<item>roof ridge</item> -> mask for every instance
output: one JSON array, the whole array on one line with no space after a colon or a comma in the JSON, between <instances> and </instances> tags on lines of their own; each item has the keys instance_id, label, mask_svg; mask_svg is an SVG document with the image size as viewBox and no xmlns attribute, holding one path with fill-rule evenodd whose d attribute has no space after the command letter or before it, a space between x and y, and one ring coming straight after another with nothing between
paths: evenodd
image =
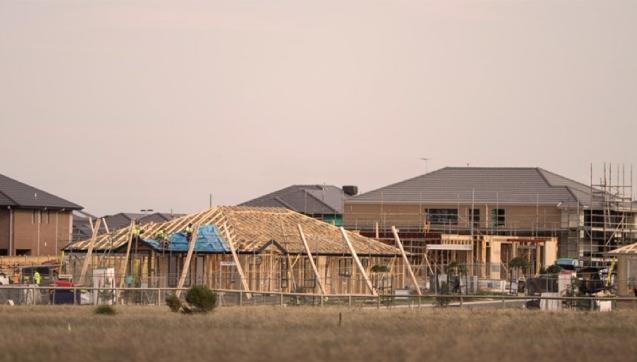
<instances>
[{"instance_id":1,"label":"roof ridge","mask_svg":"<svg viewBox=\"0 0 637 362\"><path fill-rule=\"evenodd\" d=\"M338 211L336 210L328 204L323 200L320 199L311 193L306 190L303 190L303 192L316 200L325 206L329 209L333 211L334 213L338 213Z\"/></svg>"},{"instance_id":2,"label":"roof ridge","mask_svg":"<svg viewBox=\"0 0 637 362\"><path fill-rule=\"evenodd\" d=\"M545 178L545 175L542 173L544 172L548 173L563 179L577 184L580 185L585 188L590 189L590 185L587 185L581 182L565 176L556 173L539 167L537 168L540 174ZM555 186L549 183L547 183L551 186ZM570 189L570 186L566 186L564 187L569 187Z\"/></svg>"},{"instance_id":3,"label":"roof ridge","mask_svg":"<svg viewBox=\"0 0 637 362\"><path fill-rule=\"evenodd\" d=\"M520 166L446 166L448 167L444 167L444 169L524 169L528 170L537 169L540 167Z\"/></svg>"},{"instance_id":4,"label":"roof ridge","mask_svg":"<svg viewBox=\"0 0 637 362\"><path fill-rule=\"evenodd\" d=\"M446 169L450 169L452 167L445 167L413 177L400 181L378 188L362 193L351 198L349 199L354 201L358 198L360 198L371 193L380 191L383 189L385 189L398 185L408 182L412 181L425 176L434 174Z\"/></svg>"},{"instance_id":5,"label":"roof ridge","mask_svg":"<svg viewBox=\"0 0 637 362\"><path fill-rule=\"evenodd\" d=\"M246 201L239 204L238 206L248 206L244 204L248 204L254 202L258 200L266 200L272 198L278 194L287 190L290 189L297 187L297 185L289 185L291 186L284 187L268 193Z\"/></svg>"},{"instance_id":6,"label":"roof ridge","mask_svg":"<svg viewBox=\"0 0 637 362\"><path fill-rule=\"evenodd\" d=\"M7 198L8 200L12 201L15 205L19 205L14 199L10 197L5 193L0 190L0 194Z\"/></svg>"}]
</instances>

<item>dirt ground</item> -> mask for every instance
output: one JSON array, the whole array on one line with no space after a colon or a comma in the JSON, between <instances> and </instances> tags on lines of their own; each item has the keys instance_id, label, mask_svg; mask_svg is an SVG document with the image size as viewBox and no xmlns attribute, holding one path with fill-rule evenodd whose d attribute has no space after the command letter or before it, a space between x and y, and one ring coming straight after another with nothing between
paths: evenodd
<instances>
[{"instance_id":1,"label":"dirt ground","mask_svg":"<svg viewBox=\"0 0 637 362\"><path fill-rule=\"evenodd\" d=\"M185 315L170 313L167 308L118 306L116 316L94 315L92 307L52 306L0 306L0 323L3 336L0 354L0 361L288 361L589 361L622 361L635 360L637 353L637 311L625 311L606 313L564 312L554 313L518 310L423 309L369 310L327 308L233 307L221 308L208 315ZM339 313L343 319L339 327Z\"/></svg>"}]
</instances>

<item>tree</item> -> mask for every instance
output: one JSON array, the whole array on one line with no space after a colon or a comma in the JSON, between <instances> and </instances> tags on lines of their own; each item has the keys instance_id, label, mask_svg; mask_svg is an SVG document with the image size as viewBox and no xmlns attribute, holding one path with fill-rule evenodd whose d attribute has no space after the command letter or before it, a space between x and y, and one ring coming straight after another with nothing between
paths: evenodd
<instances>
[{"instance_id":1,"label":"tree","mask_svg":"<svg viewBox=\"0 0 637 362\"><path fill-rule=\"evenodd\" d=\"M453 287L449 287L450 290L455 292L457 290L461 292L460 283L460 279L463 275L467 278L467 270L466 265L458 263L457 261L454 261L448 264L446 269L447 273L447 285L450 286L450 277L452 274L459 279L457 279L457 284Z\"/></svg>"},{"instance_id":2,"label":"tree","mask_svg":"<svg viewBox=\"0 0 637 362\"><path fill-rule=\"evenodd\" d=\"M522 273L527 271L529 267L529 263L527 259L523 257L519 256L514 258L509 261L508 265L511 271L510 287L510 291L512 289L513 275L513 271L519 272L521 269Z\"/></svg>"}]
</instances>

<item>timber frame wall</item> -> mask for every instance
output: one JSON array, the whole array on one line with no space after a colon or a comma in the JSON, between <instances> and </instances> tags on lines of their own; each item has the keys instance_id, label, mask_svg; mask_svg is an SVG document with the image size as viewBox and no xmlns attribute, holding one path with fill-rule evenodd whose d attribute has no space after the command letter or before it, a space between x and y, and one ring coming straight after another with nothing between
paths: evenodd
<instances>
[{"instance_id":1,"label":"timber frame wall","mask_svg":"<svg viewBox=\"0 0 637 362\"><path fill-rule=\"evenodd\" d=\"M308 256L302 254L288 255L267 251L262 253L240 254L238 256L249 286L249 291L294 292L321 293L318 283L310 265ZM176 287L186 257L186 253L163 253L148 249L140 250L131 255L126 267L127 275L133 275L132 286L143 287ZM351 255L314 255L319 276L324 284L326 294L371 294ZM231 254L195 254L192 259L185 285L205 285L211 288L237 290L243 290L239 276ZM370 278L374 289L380 293L391 294L394 289L405 288L405 266L399 255L393 256L360 256L359 257L367 274ZM114 267L116 271L122 270L125 255L120 253L107 256L93 255L92 265L96 268ZM66 256L67 273L72 274L76 281L84 261L85 254L73 253ZM388 271L372 272L374 266L386 266ZM117 274L116 278L124 277Z\"/></svg>"}]
</instances>

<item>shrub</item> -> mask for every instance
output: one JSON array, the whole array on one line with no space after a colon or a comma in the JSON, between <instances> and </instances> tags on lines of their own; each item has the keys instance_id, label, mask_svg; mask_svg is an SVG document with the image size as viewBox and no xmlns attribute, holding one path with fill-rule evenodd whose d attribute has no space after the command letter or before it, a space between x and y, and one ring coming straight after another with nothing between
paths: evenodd
<instances>
[{"instance_id":1,"label":"shrub","mask_svg":"<svg viewBox=\"0 0 637 362\"><path fill-rule=\"evenodd\" d=\"M174 294L171 294L166 297L165 302L172 312L179 312L179 311L182 306L181 302L178 297Z\"/></svg>"},{"instance_id":2,"label":"shrub","mask_svg":"<svg viewBox=\"0 0 637 362\"><path fill-rule=\"evenodd\" d=\"M95 308L94 313L100 315L114 315L117 313L116 312L115 308L110 305L104 304L100 305Z\"/></svg>"},{"instance_id":3,"label":"shrub","mask_svg":"<svg viewBox=\"0 0 637 362\"><path fill-rule=\"evenodd\" d=\"M373 265L371 268L371 272L378 273L384 273L389 272L389 269L387 265L380 265L376 264L378 265Z\"/></svg>"},{"instance_id":4,"label":"shrub","mask_svg":"<svg viewBox=\"0 0 637 362\"><path fill-rule=\"evenodd\" d=\"M545 271L549 274L556 274L560 273L561 269L562 269L559 265L555 264L554 264L550 266Z\"/></svg>"},{"instance_id":5,"label":"shrub","mask_svg":"<svg viewBox=\"0 0 637 362\"><path fill-rule=\"evenodd\" d=\"M197 285L190 288L186 294L185 298L188 304L190 305L193 312L197 312L206 313L212 311L216 307L217 297L216 293L205 286Z\"/></svg>"},{"instance_id":6,"label":"shrub","mask_svg":"<svg viewBox=\"0 0 637 362\"><path fill-rule=\"evenodd\" d=\"M443 282L444 283L441 283L438 293L442 296L437 296L434 301L434 305L440 307L447 307L451 301L451 297L447 297L442 295L448 295L449 293L449 287L447 283Z\"/></svg>"},{"instance_id":7,"label":"shrub","mask_svg":"<svg viewBox=\"0 0 637 362\"><path fill-rule=\"evenodd\" d=\"M509 268L514 269L519 269L523 271L524 273L529 267L529 263L527 259L519 256L514 258L509 261Z\"/></svg>"}]
</instances>

